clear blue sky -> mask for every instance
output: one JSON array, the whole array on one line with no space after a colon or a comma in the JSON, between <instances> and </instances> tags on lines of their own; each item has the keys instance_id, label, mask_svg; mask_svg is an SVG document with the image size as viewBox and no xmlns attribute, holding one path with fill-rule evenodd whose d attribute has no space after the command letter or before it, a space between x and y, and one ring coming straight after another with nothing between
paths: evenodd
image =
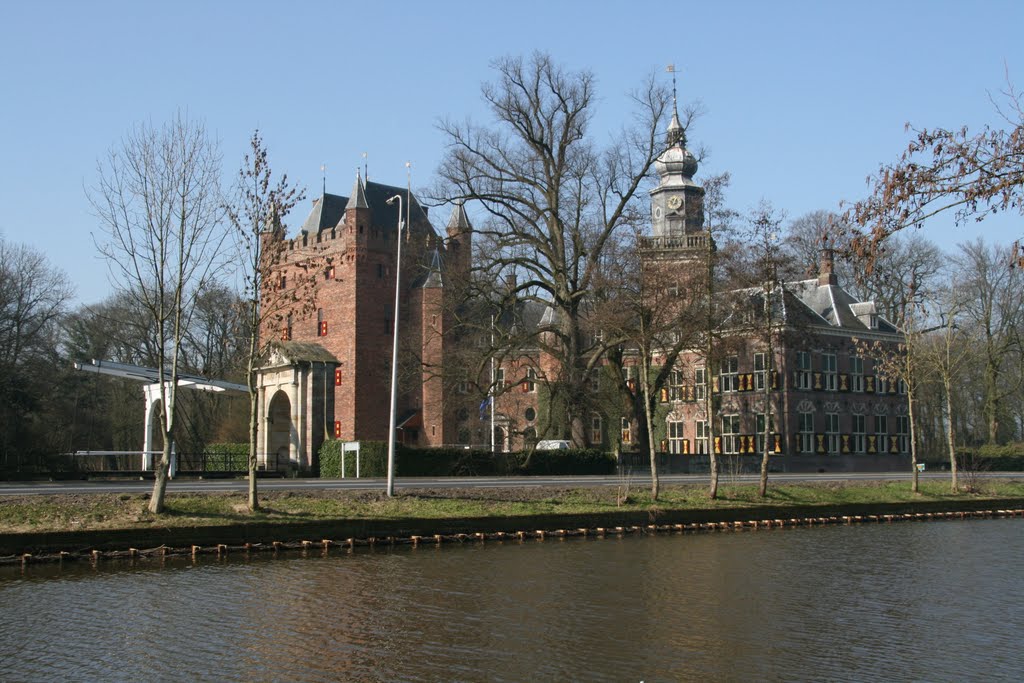
<instances>
[{"instance_id":1,"label":"clear blue sky","mask_svg":"<svg viewBox=\"0 0 1024 683\"><path fill-rule=\"evenodd\" d=\"M235 172L253 128L261 128L275 167L317 195L326 162L328 191L347 195L366 151L371 179L404 185L406 160L413 162L413 188L429 185L444 148L436 123L442 117L485 119L478 94L493 58L543 50L571 69L591 69L599 80L598 134L609 135L630 116L627 92L651 72L677 64L681 100L702 99L707 111L690 135L712 151L700 174L730 171L734 179L728 203L744 211L765 197L793 217L863 195L866 175L897 156L908 140L903 125L957 127L1000 123L988 98L1005 86L1004 65L1024 88L1024 3L1012 0L981 2L569 2L565 1L459 2L56 2L5 2L0 42L0 233L44 250L75 282L79 302L97 302L111 290L91 236L96 228L83 188L94 181L96 162L137 121L164 122L179 108L200 119L219 138L228 172ZM1019 215L955 230L947 219L925 229L945 249L980 235L1007 244L1023 232Z\"/></svg>"}]
</instances>

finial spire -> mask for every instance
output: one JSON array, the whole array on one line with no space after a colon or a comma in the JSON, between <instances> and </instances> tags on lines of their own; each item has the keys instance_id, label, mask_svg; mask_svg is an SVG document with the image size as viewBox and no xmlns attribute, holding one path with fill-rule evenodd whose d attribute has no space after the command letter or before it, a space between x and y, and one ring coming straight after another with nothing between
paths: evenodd
<instances>
[{"instance_id":1,"label":"finial spire","mask_svg":"<svg viewBox=\"0 0 1024 683\"><path fill-rule=\"evenodd\" d=\"M326 167L327 169L326 163L322 163L321 167L322 177L322 196L326 195Z\"/></svg>"},{"instance_id":2,"label":"finial spire","mask_svg":"<svg viewBox=\"0 0 1024 683\"><path fill-rule=\"evenodd\" d=\"M666 67L666 71L672 74L673 112L672 117L667 131L666 142L669 147L677 145L685 147L686 142L685 131L681 125L678 115L677 100L676 73L676 68L674 64L670 64Z\"/></svg>"}]
</instances>

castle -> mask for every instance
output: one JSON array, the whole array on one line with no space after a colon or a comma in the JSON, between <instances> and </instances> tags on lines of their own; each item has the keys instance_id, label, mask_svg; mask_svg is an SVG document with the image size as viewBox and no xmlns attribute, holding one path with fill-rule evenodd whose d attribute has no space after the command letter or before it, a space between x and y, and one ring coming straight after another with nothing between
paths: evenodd
<instances>
[{"instance_id":1,"label":"castle","mask_svg":"<svg viewBox=\"0 0 1024 683\"><path fill-rule=\"evenodd\" d=\"M541 438L563 438L545 431L544 380L555 375L551 357L533 346L507 350L491 369L467 365L461 354L478 342L456 328L455 312L468 309L456 284L469 277L474 233L463 206L455 205L442 236L434 229L427 212L407 189L363 180L358 174L349 198L322 192L295 238L274 234L284 251L263 304L292 299L293 312L263 330L264 338L278 339L259 373L263 466L315 469L317 449L327 437L345 441L384 440L388 437L396 240L402 239L399 385L396 439L422 448L454 445L519 449ZM670 454L761 453L768 420L772 451L781 456L883 455L909 452L909 422L902 384L887 381L862 349L865 343L897 344L897 329L878 315L872 302L858 302L838 284L829 258L824 258L818 277L777 287L780 332L769 357L763 341L741 326L727 331L728 348L710 369L696 350L679 355L669 385L660 392L654 443ZM667 131L667 148L655 163L660 182L651 191L651 236L641 241L642 256L663 271L691 271L714 244L704 224L704 191L693 178L698 168L675 114ZM586 424L586 444L608 450L630 450L638 441L640 424L624 406L637 390L635 368L626 349L621 375L596 371L590 383L595 407ZM531 301L517 307L514 320L499 320L497 324L527 326L541 339L553 311ZM709 443L706 391L717 396L713 445ZM401 196L409 225L400 235L398 204L387 200ZM309 299L294 296L300 280L313 284Z\"/></svg>"}]
</instances>

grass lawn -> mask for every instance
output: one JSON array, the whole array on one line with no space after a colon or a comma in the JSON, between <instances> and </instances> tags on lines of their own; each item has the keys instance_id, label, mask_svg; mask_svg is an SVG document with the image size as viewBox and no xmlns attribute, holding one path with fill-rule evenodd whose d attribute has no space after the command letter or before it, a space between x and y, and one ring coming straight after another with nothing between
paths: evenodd
<instances>
[{"instance_id":1,"label":"grass lawn","mask_svg":"<svg viewBox=\"0 0 1024 683\"><path fill-rule=\"evenodd\" d=\"M0 533L37 533L59 531L164 528L231 525L264 522L281 524L341 520L441 519L471 517L508 517L561 514L570 515L624 511L720 510L761 506L790 507L949 501L952 507L959 502L1024 498L1024 480L985 480L972 492L950 493L948 481L921 481L921 492L912 493L908 482L829 483L769 486L768 498L759 498L756 485L721 485L719 500L708 501L705 485L663 486L659 501L652 501L647 490L632 486L590 488L402 489L391 500L381 491L338 491L268 492L261 495L262 510L252 514L246 510L246 493L167 494L165 514L153 515L146 510L148 494L117 495L111 494L41 495L0 498Z\"/></svg>"}]
</instances>

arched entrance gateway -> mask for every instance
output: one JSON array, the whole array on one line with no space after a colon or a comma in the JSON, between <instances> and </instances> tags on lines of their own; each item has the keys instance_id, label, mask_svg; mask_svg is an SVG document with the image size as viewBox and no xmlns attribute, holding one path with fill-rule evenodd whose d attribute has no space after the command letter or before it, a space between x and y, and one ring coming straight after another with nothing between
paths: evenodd
<instances>
[{"instance_id":1,"label":"arched entrance gateway","mask_svg":"<svg viewBox=\"0 0 1024 683\"><path fill-rule=\"evenodd\" d=\"M267 412L266 447L266 468L272 470L286 470L291 468L294 461L297 466L298 440L298 433L292 419L291 402L286 392L279 389L273 396L269 404Z\"/></svg>"}]
</instances>

